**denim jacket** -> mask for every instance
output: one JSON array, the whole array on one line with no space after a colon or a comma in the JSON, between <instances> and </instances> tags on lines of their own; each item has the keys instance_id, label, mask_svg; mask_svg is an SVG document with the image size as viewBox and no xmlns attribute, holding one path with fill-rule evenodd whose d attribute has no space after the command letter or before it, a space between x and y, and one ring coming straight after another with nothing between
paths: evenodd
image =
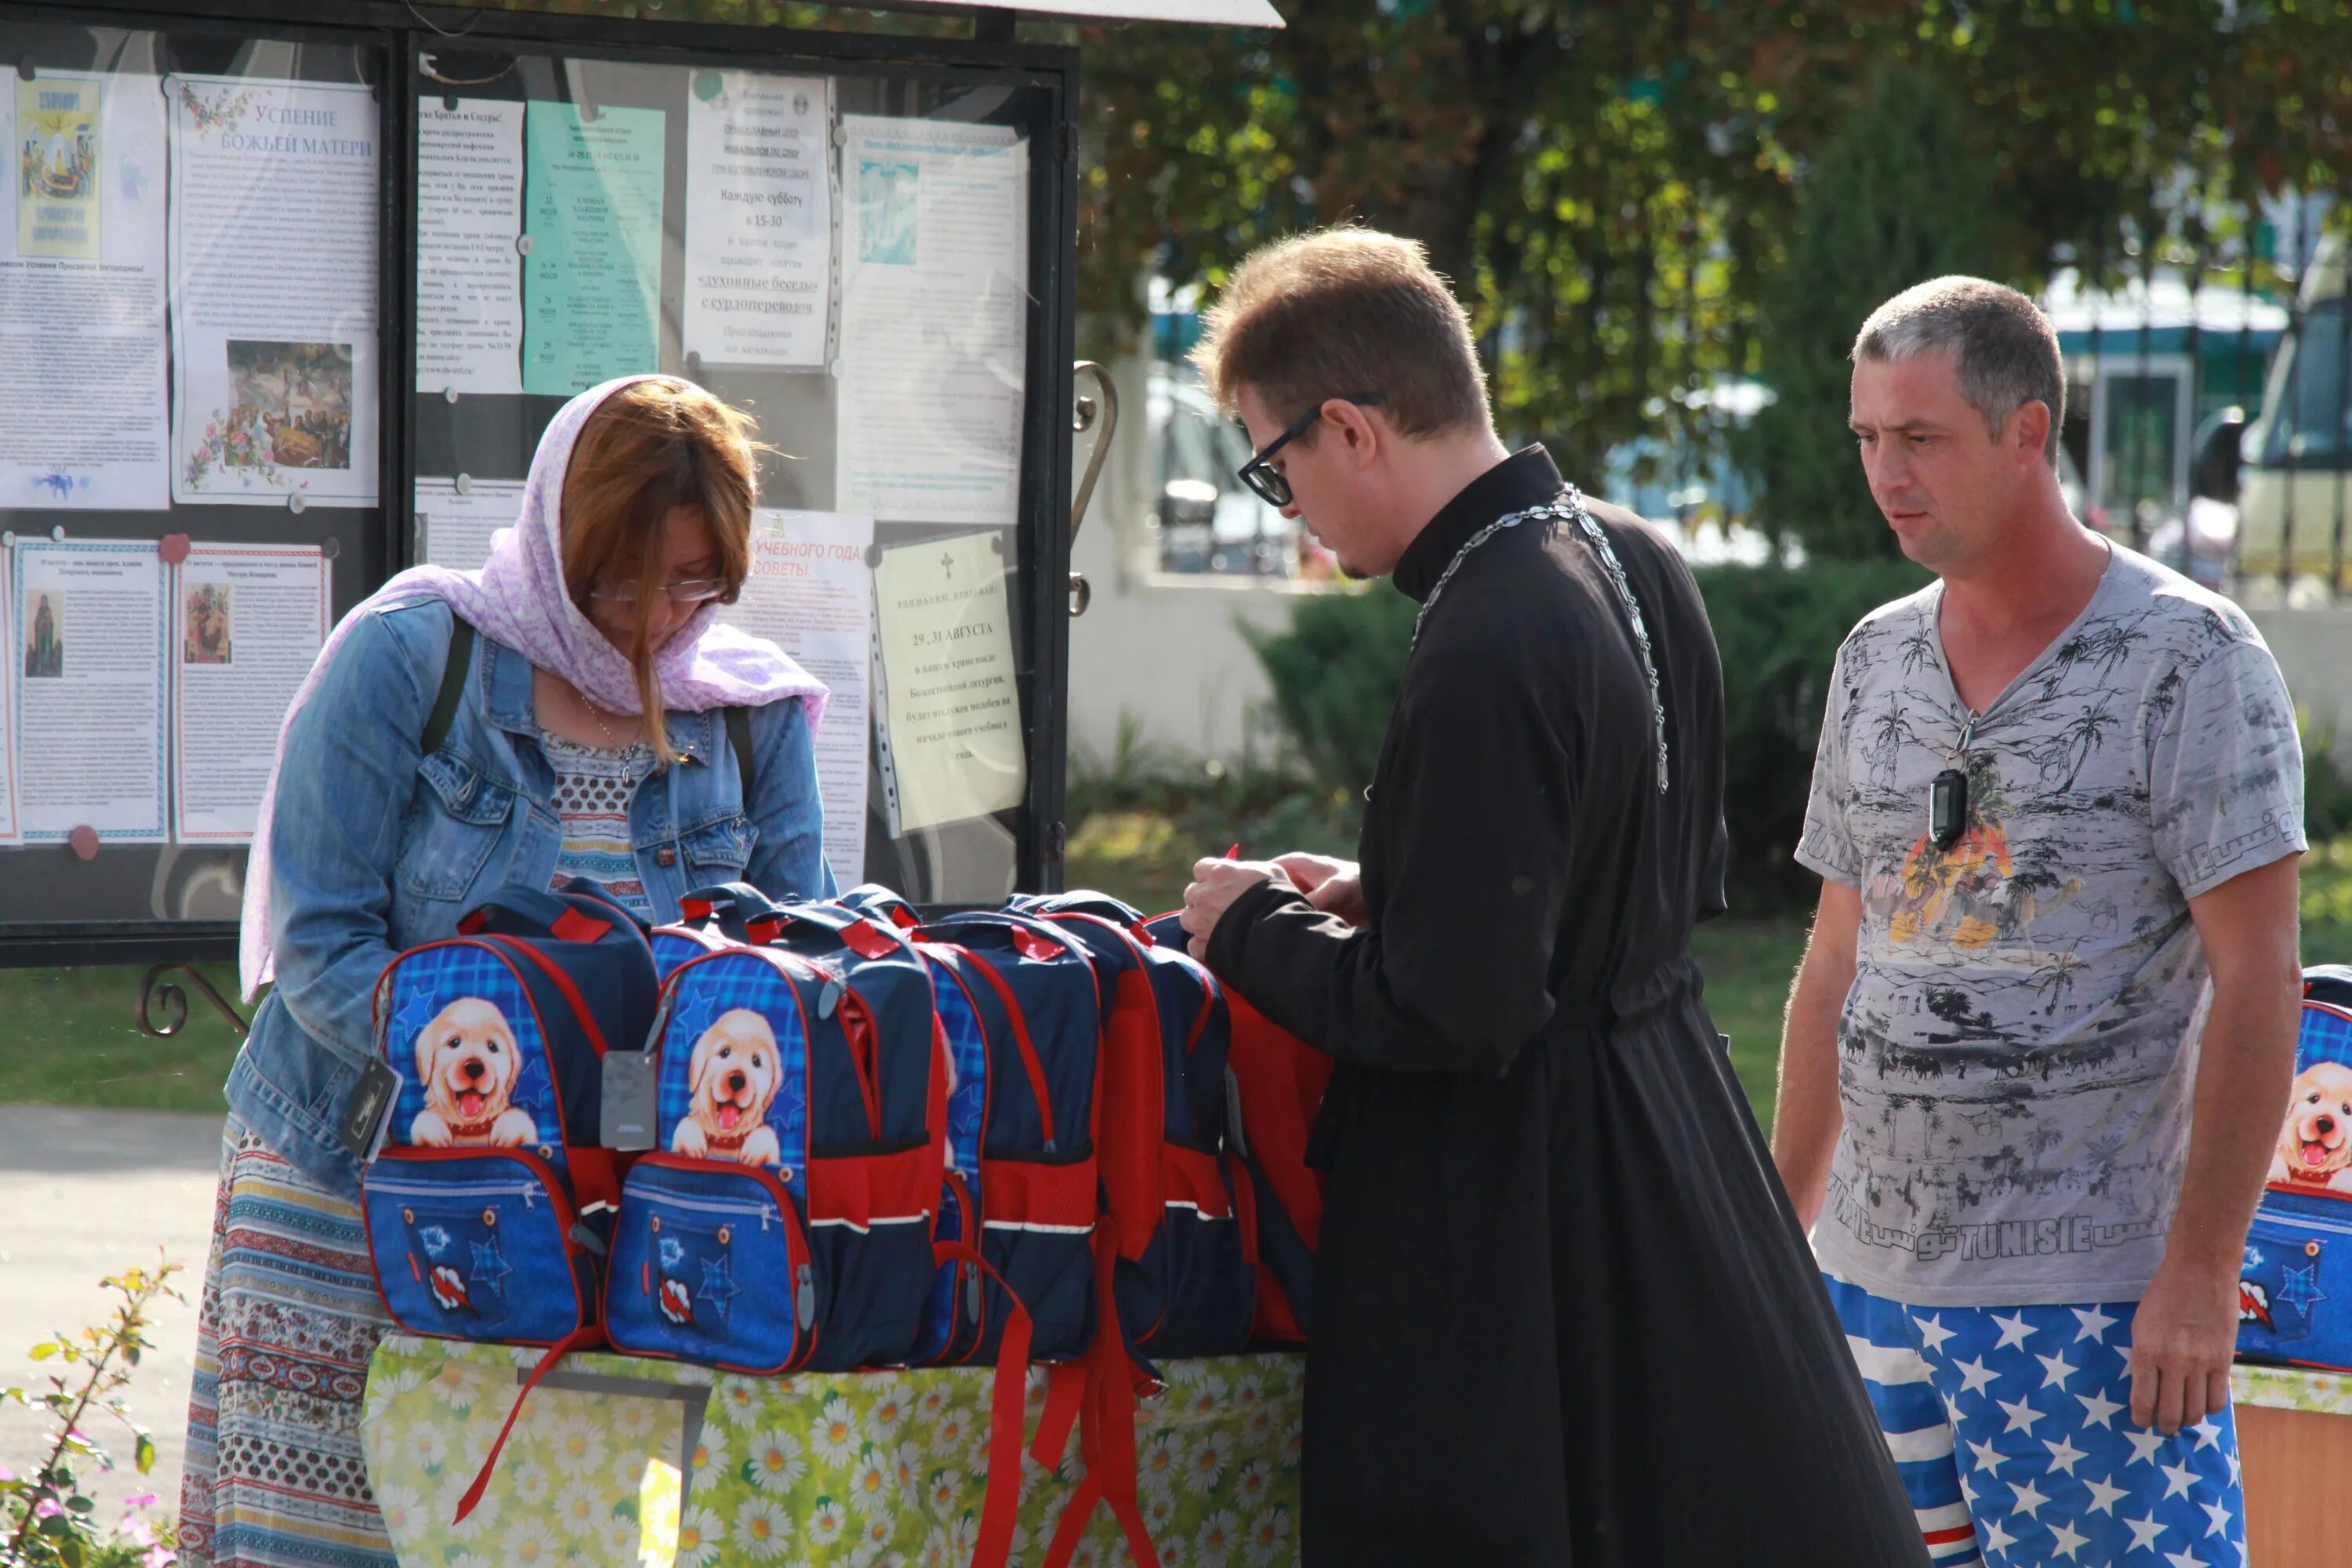
<instances>
[{"instance_id":1,"label":"denim jacket","mask_svg":"<svg viewBox=\"0 0 2352 1568\"><path fill-rule=\"evenodd\" d=\"M446 602L429 596L383 606L354 626L288 733L274 815L272 915L277 983L259 1008L225 1089L232 1115L308 1176L356 1203L362 1167L337 1138L364 1065L373 1058L372 996L381 972L401 950L453 934L458 917L507 882L549 886L562 840L553 770L537 742L531 664L516 650L479 636L460 704L443 746L426 757L420 743L446 668L453 619ZM676 920L685 890L710 883L746 879L777 899L830 897L835 889L824 859L813 737L798 700L752 709L753 798L746 803L721 713L667 712L668 738L686 760L646 777L630 807L633 849L656 921Z\"/></svg>"}]
</instances>

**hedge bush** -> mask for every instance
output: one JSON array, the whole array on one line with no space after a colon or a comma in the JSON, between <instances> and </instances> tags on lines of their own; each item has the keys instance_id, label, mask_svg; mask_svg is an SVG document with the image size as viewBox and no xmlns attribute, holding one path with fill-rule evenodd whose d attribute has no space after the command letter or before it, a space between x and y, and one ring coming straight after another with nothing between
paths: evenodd
<instances>
[{"instance_id":1,"label":"hedge bush","mask_svg":"<svg viewBox=\"0 0 2352 1568\"><path fill-rule=\"evenodd\" d=\"M1854 624L1871 609L1925 586L1928 575L1906 562L1815 561L1799 567L1721 565L1696 571L1723 663L1725 686L1726 814L1730 843L1729 899L1735 911L1754 915L1809 910L1818 899L1819 879L1794 862L1836 650Z\"/></svg>"},{"instance_id":2,"label":"hedge bush","mask_svg":"<svg viewBox=\"0 0 2352 1568\"><path fill-rule=\"evenodd\" d=\"M1726 565L1697 574L1723 656L1726 676L1727 814L1731 836L1730 899L1740 912L1764 914L1808 910L1817 895L1817 881L1790 858L1801 824L1828 679L1836 647L1863 613L1923 585L1926 575L1905 563L1830 563L1794 568ZM1383 582L1362 593L1300 600L1288 630L1250 637L1267 675L1278 721L1321 798L1354 801L1372 774L1403 665L1416 605Z\"/></svg>"}]
</instances>

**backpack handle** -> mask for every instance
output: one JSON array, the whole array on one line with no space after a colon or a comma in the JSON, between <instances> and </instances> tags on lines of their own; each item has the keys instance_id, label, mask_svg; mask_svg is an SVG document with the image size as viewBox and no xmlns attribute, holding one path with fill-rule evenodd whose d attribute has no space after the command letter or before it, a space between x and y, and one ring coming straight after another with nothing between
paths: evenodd
<instances>
[{"instance_id":1,"label":"backpack handle","mask_svg":"<svg viewBox=\"0 0 2352 1568\"><path fill-rule=\"evenodd\" d=\"M834 903L792 903L776 909L773 917L774 927L767 941L783 942L795 925L809 926L825 932L860 956L871 960L900 953L907 940L896 923L877 920L867 912Z\"/></svg>"},{"instance_id":2,"label":"backpack handle","mask_svg":"<svg viewBox=\"0 0 2352 1568\"><path fill-rule=\"evenodd\" d=\"M1112 921L1124 929L1136 930L1143 926L1147 919L1139 910L1107 893L1082 889L1059 894L1041 895L1016 895L1006 900L1007 910L1034 917L1048 917L1066 913L1090 914Z\"/></svg>"},{"instance_id":3,"label":"backpack handle","mask_svg":"<svg viewBox=\"0 0 2352 1568\"><path fill-rule=\"evenodd\" d=\"M780 907L758 889L744 881L703 886L688 891L681 899L681 919L688 922L715 921L726 933L740 941L752 922L772 920Z\"/></svg>"},{"instance_id":4,"label":"backpack handle","mask_svg":"<svg viewBox=\"0 0 2352 1568\"><path fill-rule=\"evenodd\" d=\"M458 921L459 933L543 937L581 943L597 943L618 931L642 943L648 941L632 915L601 895L567 889L558 893L511 882L498 889Z\"/></svg>"}]
</instances>

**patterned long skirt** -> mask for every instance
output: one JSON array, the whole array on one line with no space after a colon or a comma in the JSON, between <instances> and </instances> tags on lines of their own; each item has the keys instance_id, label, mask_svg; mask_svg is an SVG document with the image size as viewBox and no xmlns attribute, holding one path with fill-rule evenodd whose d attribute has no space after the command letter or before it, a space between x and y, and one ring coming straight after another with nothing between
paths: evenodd
<instances>
[{"instance_id":1,"label":"patterned long skirt","mask_svg":"<svg viewBox=\"0 0 2352 1568\"><path fill-rule=\"evenodd\" d=\"M364 1471L358 1428L369 1357L390 1325L377 1299L361 1212L317 1186L231 1118L226 1126L211 1254L202 1291L179 1536L183 1563L197 1568L397 1568Z\"/></svg>"}]
</instances>

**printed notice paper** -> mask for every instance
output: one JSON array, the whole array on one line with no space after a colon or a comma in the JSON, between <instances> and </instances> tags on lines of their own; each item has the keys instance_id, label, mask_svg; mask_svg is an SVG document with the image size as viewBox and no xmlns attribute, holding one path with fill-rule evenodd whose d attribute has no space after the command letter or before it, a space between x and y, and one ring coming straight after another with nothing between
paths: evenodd
<instances>
[{"instance_id":1,"label":"printed notice paper","mask_svg":"<svg viewBox=\"0 0 2352 1568\"><path fill-rule=\"evenodd\" d=\"M18 842L13 715L14 678L0 679L0 845ZM13 663L25 658L29 651L20 646L14 634L14 601L10 550L0 546L0 646Z\"/></svg>"},{"instance_id":2,"label":"printed notice paper","mask_svg":"<svg viewBox=\"0 0 2352 1568\"><path fill-rule=\"evenodd\" d=\"M522 260L516 245L522 229L523 105L517 102L464 99L453 110L436 99L417 102L416 390L420 393L510 395L521 393Z\"/></svg>"},{"instance_id":3,"label":"printed notice paper","mask_svg":"<svg viewBox=\"0 0 2352 1568\"><path fill-rule=\"evenodd\" d=\"M62 841L84 825L108 842L164 841L164 573L153 542L24 542L16 546L15 600L16 649L10 667L16 696L17 784L21 834L26 841Z\"/></svg>"},{"instance_id":4,"label":"printed notice paper","mask_svg":"<svg viewBox=\"0 0 2352 1568\"><path fill-rule=\"evenodd\" d=\"M161 510L168 505L170 486L165 361L165 114L156 77L133 74L85 78L42 73L15 81L9 100L19 157L16 177L0 182L0 509Z\"/></svg>"},{"instance_id":5,"label":"printed notice paper","mask_svg":"<svg viewBox=\"0 0 2352 1568\"><path fill-rule=\"evenodd\" d=\"M893 837L1020 805L1025 791L1025 759L1016 684L1004 559L994 547L1010 536L987 530L885 550L876 574L880 678L876 691L880 756Z\"/></svg>"},{"instance_id":6,"label":"printed notice paper","mask_svg":"<svg viewBox=\"0 0 2352 1568\"><path fill-rule=\"evenodd\" d=\"M585 121L579 104L534 100L527 104L527 232L531 245L525 259L525 333L522 380L527 394L570 396L618 375L657 371L658 284L663 228L665 112L657 109L604 107Z\"/></svg>"},{"instance_id":7,"label":"printed notice paper","mask_svg":"<svg viewBox=\"0 0 2352 1568\"><path fill-rule=\"evenodd\" d=\"M682 347L705 363L818 366L825 360L831 243L830 149L827 80L706 69L696 73L688 104L688 180Z\"/></svg>"},{"instance_id":8,"label":"printed notice paper","mask_svg":"<svg viewBox=\"0 0 2352 1568\"><path fill-rule=\"evenodd\" d=\"M840 351L843 370L836 437L836 505L883 519L1011 525L1016 517L1027 318L1027 147L1012 128L957 122L845 115L842 174L844 214Z\"/></svg>"},{"instance_id":9,"label":"printed notice paper","mask_svg":"<svg viewBox=\"0 0 2352 1568\"><path fill-rule=\"evenodd\" d=\"M172 116L171 255L173 282L173 501L283 504L296 492L311 503L373 507L377 500L379 110L368 89L179 75L167 78Z\"/></svg>"},{"instance_id":10,"label":"printed notice paper","mask_svg":"<svg viewBox=\"0 0 2352 1568\"><path fill-rule=\"evenodd\" d=\"M824 809L825 855L837 880L845 888L863 879L868 769L866 740L874 574L866 560L873 538L872 519L818 512L762 510L754 513L751 571L736 605L721 607L719 618L754 636L769 638L829 688L824 721L815 741L815 759Z\"/></svg>"},{"instance_id":11,"label":"printed notice paper","mask_svg":"<svg viewBox=\"0 0 2352 1568\"><path fill-rule=\"evenodd\" d=\"M522 481L468 479L467 490L461 494L452 478L419 477L415 485L415 511L421 536L416 559L425 563L464 571L479 570L488 561L494 535L517 522L525 485Z\"/></svg>"},{"instance_id":12,"label":"printed notice paper","mask_svg":"<svg viewBox=\"0 0 2352 1568\"><path fill-rule=\"evenodd\" d=\"M318 548L195 544L173 574L172 647L178 661L173 688L173 792L176 840L250 843L287 709L315 660L331 624L331 571Z\"/></svg>"}]
</instances>

